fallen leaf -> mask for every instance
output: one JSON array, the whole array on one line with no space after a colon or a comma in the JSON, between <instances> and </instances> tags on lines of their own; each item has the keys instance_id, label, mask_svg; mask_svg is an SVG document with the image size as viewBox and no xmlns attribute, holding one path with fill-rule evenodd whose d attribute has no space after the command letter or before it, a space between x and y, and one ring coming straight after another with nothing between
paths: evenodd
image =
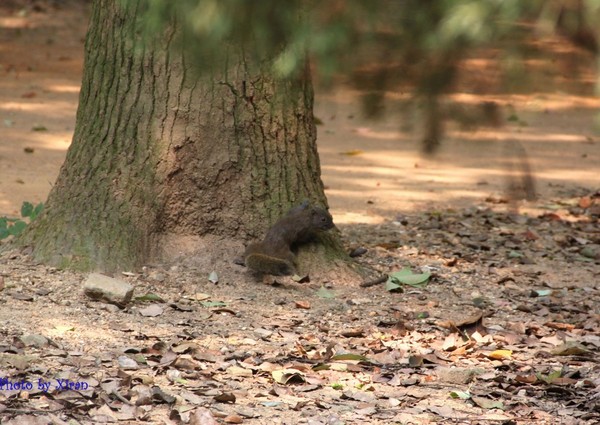
<instances>
[{"instance_id":1,"label":"fallen leaf","mask_svg":"<svg viewBox=\"0 0 600 425\"><path fill-rule=\"evenodd\" d=\"M547 296L552 295L553 291L552 289L539 289L537 290L531 290L530 295L530 297L543 297Z\"/></svg>"},{"instance_id":2,"label":"fallen leaf","mask_svg":"<svg viewBox=\"0 0 600 425\"><path fill-rule=\"evenodd\" d=\"M311 307L311 306L310 302L306 301L295 301L295 304L296 308L303 309L310 309Z\"/></svg>"},{"instance_id":3,"label":"fallen leaf","mask_svg":"<svg viewBox=\"0 0 600 425\"><path fill-rule=\"evenodd\" d=\"M321 298L330 299L336 298L334 292L328 289L323 286L321 286L315 295Z\"/></svg>"},{"instance_id":4,"label":"fallen leaf","mask_svg":"<svg viewBox=\"0 0 600 425\"><path fill-rule=\"evenodd\" d=\"M152 304L147 307L139 310L140 314L145 317L154 317L159 316L163 314L164 310L160 305L156 304Z\"/></svg>"},{"instance_id":5,"label":"fallen leaf","mask_svg":"<svg viewBox=\"0 0 600 425\"><path fill-rule=\"evenodd\" d=\"M495 350L488 354L487 355L488 358L496 360L506 360L511 358L512 356L512 351L510 350Z\"/></svg>"},{"instance_id":6,"label":"fallen leaf","mask_svg":"<svg viewBox=\"0 0 600 425\"><path fill-rule=\"evenodd\" d=\"M221 403L235 403L236 401L236 396L232 393L224 393L214 396L214 400Z\"/></svg>"},{"instance_id":7,"label":"fallen leaf","mask_svg":"<svg viewBox=\"0 0 600 425\"><path fill-rule=\"evenodd\" d=\"M557 369L546 375L545 375L541 373L536 373L536 376L538 380L545 382L548 384L552 384L554 380L555 380L561 376L562 372L560 369Z\"/></svg>"},{"instance_id":8,"label":"fallen leaf","mask_svg":"<svg viewBox=\"0 0 600 425\"><path fill-rule=\"evenodd\" d=\"M359 149L354 149L348 151L340 152L341 155L352 156L356 156L364 153L365 152Z\"/></svg>"},{"instance_id":9,"label":"fallen leaf","mask_svg":"<svg viewBox=\"0 0 600 425\"><path fill-rule=\"evenodd\" d=\"M348 360L352 360L366 362L370 362L370 360L366 357L361 355L348 353L343 353L345 354L337 354L331 357L330 360L333 361Z\"/></svg>"},{"instance_id":10,"label":"fallen leaf","mask_svg":"<svg viewBox=\"0 0 600 425\"><path fill-rule=\"evenodd\" d=\"M590 350L589 350L579 343L575 341L568 341L552 349L551 352L552 354L561 356L576 355L585 355L590 353Z\"/></svg>"},{"instance_id":11,"label":"fallen leaf","mask_svg":"<svg viewBox=\"0 0 600 425\"><path fill-rule=\"evenodd\" d=\"M413 273L409 268L405 268L397 272L393 272L388 275L388 279L395 283L416 287L421 287L425 286L431 277L431 273L427 272L423 273Z\"/></svg>"},{"instance_id":12,"label":"fallen leaf","mask_svg":"<svg viewBox=\"0 0 600 425\"><path fill-rule=\"evenodd\" d=\"M478 396L474 396L470 398L472 399L472 401L480 407L486 409L499 409L504 410L504 405L501 401L497 401Z\"/></svg>"},{"instance_id":13,"label":"fallen leaf","mask_svg":"<svg viewBox=\"0 0 600 425\"><path fill-rule=\"evenodd\" d=\"M163 298L156 294L152 293L148 293L146 294L135 298L136 301L147 302L165 302Z\"/></svg>"},{"instance_id":14,"label":"fallen leaf","mask_svg":"<svg viewBox=\"0 0 600 425\"><path fill-rule=\"evenodd\" d=\"M586 209L590 207L593 203L592 198L589 196L584 196L579 199L578 206L583 209Z\"/></svg>"},{"instance_id":15,"label":"fallen leaf","mask_svg":"<svg viewBox=\"0 0 600 425\"><path fill-rule=\"evenodd\" d=\"M304 382L305 380L303 373L296 369L279 369L271 372L272 377L277 383L285 385L291 381L300 382Z\"/></svg>"},{"instance_id":16,"label":"fallen leaf","mask_svg":"<svg viewBox=\"0 0 600 425\"><path fill-rule=\"evenodd\" d=\"M559 330L568 331L575 329L575 325L566 323L552 322L548 322L544 324L544 325L550 328Z\"/></svg>"},{"instance_id":17,"label":"fallen leaf","mask_svg":"<svg viewBox=\"0 0 600 425\"><path fill-rule=\"evenodd\" d=\"M193 415L191 415L189 425L218 425L217 421L212 414L208 408L200 407L195 410Z\"/></svg>"},{"instance_id":18,"label":"fallen leaf","mask_svg":"<svg viewBox=\"0 0 600 425\"><path fill-rule=\"evenodd\" d=\"M469 392L459 391L454 391L450 392L450 394L451 397L457 399L462 399L464 400L469 399L471 398L471 394Z\"/></svg>"}]
</instances>

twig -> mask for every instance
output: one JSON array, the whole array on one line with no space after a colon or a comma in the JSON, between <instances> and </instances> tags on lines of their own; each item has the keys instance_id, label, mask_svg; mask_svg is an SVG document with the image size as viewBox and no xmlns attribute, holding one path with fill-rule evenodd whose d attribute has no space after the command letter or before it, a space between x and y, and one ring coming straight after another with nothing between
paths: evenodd
<instances>
[{"instance_id":1,"label":"twig","mask_svg":"<svg viewBox=\"0 0 600 425\"><path fill-rule=\"evenodd\" d=\"M366 281L360 284L360 287L369 287L377 285L387 281L388 278L388 274L384 274L374 280Z\"/></svg>"}]
</instances>

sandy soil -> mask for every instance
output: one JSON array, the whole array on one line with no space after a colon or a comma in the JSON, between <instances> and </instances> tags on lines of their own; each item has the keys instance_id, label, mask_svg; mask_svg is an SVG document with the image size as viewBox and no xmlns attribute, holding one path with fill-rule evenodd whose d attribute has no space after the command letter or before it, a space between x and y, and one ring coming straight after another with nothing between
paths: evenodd
<instances>
[{"instance_id":1,"label":"sandy soil","mask_svg":"<svg viewBox=\"0 0 600 425\"><path fill-rule=\"evenodd\" d=\"M19 13L4 11L0 16L0 215L17 215L23 201L44 202L56 178L72 137L83 63L83 41L87 24L87 15L77 3L72 3L76 10L62 11L58 17L55 11ZM26 148L34 149L32 153L26 152Z\"/></svg>"}]
</instances>

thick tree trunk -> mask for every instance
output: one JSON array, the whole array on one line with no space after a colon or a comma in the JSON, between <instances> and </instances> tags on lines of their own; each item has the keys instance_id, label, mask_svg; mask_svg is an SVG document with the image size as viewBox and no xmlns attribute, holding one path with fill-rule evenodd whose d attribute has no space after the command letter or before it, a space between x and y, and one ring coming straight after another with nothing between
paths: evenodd
<instances>
[{"instance_id":1,"label":"thick tree trunk","mask_svg":"<svg viewBox=\"0 0 600 425\"><path fill-rule=\"evenodd\" d=\"M32 246L34 255L40 260L67 267L108 270L133 268L160 257L165 236L208 235L245 242L262 236L267 227L291 206L306 199L326 205L316 146L316 131L313 119L313 94L309 76L293 81L276 81L265 73L251 72L243 55L233 50L229 62L221 71L199 79L181 55L171 48L175 31L164 35L164 42L150 48L139 39L135 25L137 11L134 2L127 2L124 10L116 0L97 0L94 4L86 45L85 66L75 134L59 177L49 196L44 214L28 229L24 241ZM343 257L338 239L335 235L328 242L329 258Z\"/></svg>"}]
</instances>

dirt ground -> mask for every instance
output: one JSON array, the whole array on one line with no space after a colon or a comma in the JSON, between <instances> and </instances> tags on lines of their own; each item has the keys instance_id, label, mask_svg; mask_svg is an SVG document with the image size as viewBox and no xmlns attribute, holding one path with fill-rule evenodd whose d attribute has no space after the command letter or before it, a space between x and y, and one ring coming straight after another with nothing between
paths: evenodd
<instances>
[{"instance_id":1,"label":"dirt ground","mask_svg":"<svg viewBox=\"0 0 600 425\"><path fill-rule=\"evenodd\" d=\"M318 91L314 115L320 119L318 142L323 178L332 214L349 248L364 247L368 251L358 261L388 275L408 266L415 274L431 273L427 286L405 284L401 293L382 284L364 288L357 282L309 282L257 287L241 269L228 274L190 264L148 267L119 277L135 286L135 297L155 293L163 300L139 299L124 309L86 299L80 288L87 276L36 265L20 252L5 252L0 259L0 416L2 424L182 423L429 424L600 424L600 226L600 137L593 127L600 101L593 93L593 70L571 75L568 60L539 71L528 93L476 96L466 89L449 97L469 108L484 100L499 104L506 121L501 128L463 128L451 121L439 155L429 159L420 154L419 112L401 115L393 112L406 104L406 96L387 96L389 114L374 122L363 119L356 92L347 88L334 93ZM43 202L57 176L73 133L83 59L83 43L87 22L87 5L74 2L67 8L44 7L12 10L0 3L0 216L18 216L22 201ZM523 178L522 157L514 146L524 148L536 185L538 200L510 202L507 187ZM590 59L570 49L570 60L581 60L589 68ZM553 52L569 50L555 39L546 46ZM36 384L33 389L8 388L19 382ZM64 379L90 388L63 388ZM51 382L51 390L38 389L38 382ZM219 278L207 279L212 270Z\"/></svg>"}]
</instances>

